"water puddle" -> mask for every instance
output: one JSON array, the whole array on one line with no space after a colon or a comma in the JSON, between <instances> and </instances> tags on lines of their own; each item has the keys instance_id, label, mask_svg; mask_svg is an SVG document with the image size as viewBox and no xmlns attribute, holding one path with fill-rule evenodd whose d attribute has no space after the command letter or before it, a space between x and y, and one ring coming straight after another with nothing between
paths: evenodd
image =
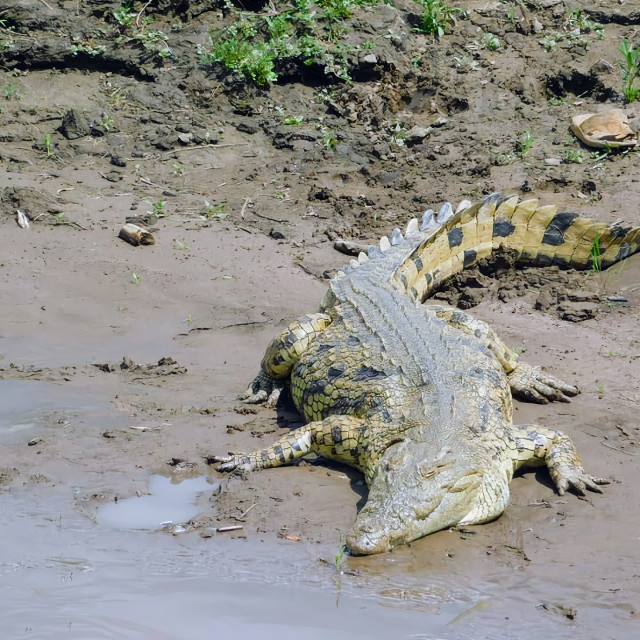
<instances>
[{"instance_id":1,"label":"water puddle","mask_svg":"<svg viewBox=\"0 0 640 640\"><path fill-rule=\"evenodd\" d=\"M198 514L201 509L192 503L200 493L212 488L206 476L190 479L186 479L179 483L173 483L170 478L159 475L152 475L149 484L149 495L137 496L104 505L97 514L97 523L108 528L123 530L157 530L169 524L185 523Z\"/></svg>"}]
</instances>

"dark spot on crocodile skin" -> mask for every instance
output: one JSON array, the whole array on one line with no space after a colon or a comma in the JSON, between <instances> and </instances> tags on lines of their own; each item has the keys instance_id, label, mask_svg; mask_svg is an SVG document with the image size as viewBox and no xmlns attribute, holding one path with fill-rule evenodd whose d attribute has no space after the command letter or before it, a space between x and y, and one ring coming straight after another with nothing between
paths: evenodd
<instances>
[{"instance_id":1,"label":"dark spot on crocodile skin","mask_svg":"<svg viewBox=\"0 0 640 640\"><path fill-rule=\"evenodd\" d=\"M281 462L284 462L285 460L284 452L282 446L278 444L277 444L273 446L274 450L274 451L278 458Z\"/></svg>"},{"instance_id":2,"label":"dark spot on crocodile skin","mask_svg":"<svg viewBox=\"0 0 640 640\"><path fill-rule=\"evenodd\" d=\"M554 246L558 246L564 243L564 235L567 230L579 216L577 214L568 212L562 212L555 215L548 226L541 241L542 243Z\"/></svg>"},{"instance_id":3,"label":"dark spot on crocodile skin","mask_svg":"<svg viewBox=\"0 0 640 640\"><path fill-rule=\"evenodd\" d=\"M269 455L267 450L263 450L261 453L261 458L263 462L268 462L269 460Z\"/></svg>"},{"instance_id":4,"label":"dark spot on crocodile skin","mask_svg":"<svg viewBox=\"0 0 640 640\"><path fill-rule=\"evenodd\" d=\"M318 355L324 354L325 353L331 350L336 347L338 343L334 342L330 342L328 343L321 343L316 347L316 351Z\"/></svg>"},{"instance_id":5,"label":"dark spot on crocodile skin","mask_svg":"<svg viewBox=\"0 0 640 640\"><path fill-rule=\"evenodd\" d=\"M422 271L423 267L423 263L420 257L415 255L412 259L419 274Z\"/></svg>"},{"instance_id":6,"label":"dark spot on crocodile skin","mask_svg":"<svg viewBox=\"0 0 640 640\"><path fill-rule=\"evenodd\" d=\"M457 227L448 232L448 239L450 248L458 246L462 243L463 237L463 232L461 228Z\"/></svg>"},{"instance_id":7,"label":"dark spot on crocodile skin","mask_svg":"<svg viewBox=\"0 0 640 640\"><path fill-rule=\"evenodd\" d=\"M347 345L352 347L357 346L361 344L361 340L356 336L355 335L351 335L344 341Z\"/></svg>"},{"instance_id":8,"label":"dark spot on crocodile skin","mask_svg":"<svg viewBox=\"0 0 640 640\"><path fill-rule=\"evenodd\" d=\"M291 445L292 449L299 452L303 450L302 449L300 444L298 441L294 441Z\"/></svg>"},{"instance_id":9,"label":"dark spot on crocodile skin","mask_svg":"<svg viewBox=\"0 0 640 640\"><path fill-rule=\"evenodd\" d=\"M359 369L353 380L358 382L368 380L385 378L389 376L384 371L380 371L368 366L364 366Z\"/></svg>"},{"instance_id":10,"label":"dark spot on crocodile skin","mask_svg":"<svg viewBox=\"0 0 640 640\"><path fill-rule=\"evenodd\" d=\"M288 461L292 461L295 459L295 455L293 451L293 450L290 449L287 457Z\"/></svg>"},{"instance_id":11,"label":"dark spot on crocodile skin","mask_svg":"<svg viewBox=\"0 0 640 640\"><path fill-rule=\"evenodd\" d=\"M430 285L431 281L432 281L432 277L430 273L426 273L425 276L425 280L426 278L427 285Z\"/></svg>"},{"instance_id":12,"label":"dark spot on crocodile skin","mask_svg":"<svg viewBox=\"0 0 640 640\"><path fill-rule=\"evenodd\" d=\"M392 417L390 413L386 407L382 407L380 411L380 416L385 423L391 423L392 421Z\"/></svg>"},{"instance_id":13,"label":"dark spot on crocodile skin","mask_svg":"<svg viewBox=\"0 0 640 640\"><path fill-rule=\"evenodd\" d=\"M615 262L620 261L628 257L631 253L631 248L629 244L625 242L620 247L616 255Z\"/></svg>"},{"instance_id":14,"label":"dark spot on crocodile skin","mask_svg":"<svg viewBox=\"0 0 640 640\"><path fill-rule=\"evenodd\" d=\"M482 331L480 329L476 329L474 332L475 337L480 338L482 337Z\"/></svg>"},{"instance_id":15,"label":"dark spot on crocodile skin","mask_svg":"<svg viewBox=\"0 0 640 640\"><path fill-rule=\"evenodd\" d=\"M311 395L319 394L324 395L325 388L329 384L327 380L313 380L309 385L307 393Z\"/></svg>"},{"instance_id":16,"label":"dark spot on crocodile skin","mask_svg":"<svg viewBox=\"0 0 640 640\"><path fill-rule=\"evenodd\" d=\"M611 231L614 238L616 238L625 237L632 229L632 227L623 227L618 225L611 227Z\"/></svg>"},{"instance_id":17,"label":"dark spot on crocodile skin","mask_svg":"<svg viewBox=\"0 0 640 640\"><path fill-rule=\"evenodd\" d=\"M332 427L332 439L335 444L341 444L343 439L342 433L342 429L339 425L335 425L337 426Z\"/></svg>"},{"instance_id":18,"label":"dark spot on crocodile skin","mask_svg":"<svg viewBox=\"0 0 640 640\"><path fill-rule=\"evenodd\" d=\"M400 276L401 281L403 284L406 289L407 283L408 285L407 279L405 275L401 273Z\"/></svg>"},{"instance_id":19,"label":"dark spot on crocodile skin","mask_svg":"<svg viewBox=\"0 0 640 640\"><path fill-rule=\"evenodd\" d=\"M472 249L464 250L463 268L467 268L471 266L475 263L477 256L477 252Z\"/></svg>"},{"instance_id":20,"label":"dark spot on crocodile skin","mask_svg":"<svg viewBox=\"0 0 640 640\"><path fill-rule=\"evenodd\" d=\"M511 222L507 220L502 220L504 221L494 222L493 229L493 237L507 237L511 235L515 230L515 226Z\"/></svg>"},{"instance_id":21,"label":"dark spot on crocodile skin","mask_svg":"<svg viewBox=\"0 0 640 640\"><path fill-rule=\"evenodd\" d=\"M333 366L329 368L327 375L328 375L328 379L331 380L339 377L343 375L344 373L344 366Z\"/></svg>"},{"instance_id":22,"label":"dark spot on crocodile skin","mask_svg":"<svg viewBox=\"0 0 640 640\"><path fill-rule=\"evenodd\" d=\"M289 331L289 333L287 337L284 341L284 345L286 348L290 348L293 344L299 340L297 336L291 331Z\"/></svg>"},{"instance_id":23,"label":"dark spot on crocodile skin","mask_svg":"<svg viewBox=\"0 0 640 640\"><path fill-rule=\"evenodd\" d=\"M554 256L550 256L543 253L539 253L535 260L536 266L543 267L551 266L554 260Z\"/></svg>"},{"instance_id":24,"label":"dark spot on crocodile skin","mask_svg":"<svg viewBox=\"0 0 640 640\"><path fill-rule=\"evenodd\" d=\"M353 458L357 459L359 454L359 449L356 447L349 449L349 452L352 457Z\"/></svg>"},{"instance_id":25,"label":"dark spot on crocodile skin","mask_svg":"<svg viewBox=\"0 0 640 640\"><path fill-rule=\"evenodd\" d=\"M411 287L410 292L411 292L411 296L413 299L417 299L418 297L418 292L416 288L415 287Z\"/></svg>"}]
</instances>

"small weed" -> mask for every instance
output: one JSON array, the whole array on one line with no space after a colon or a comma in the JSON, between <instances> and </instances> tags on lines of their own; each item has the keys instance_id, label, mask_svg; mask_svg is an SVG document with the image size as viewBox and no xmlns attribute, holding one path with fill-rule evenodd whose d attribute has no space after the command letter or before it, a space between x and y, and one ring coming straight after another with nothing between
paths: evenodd
<instances>
[{"instance_id":1,"label":"small weed","mask_svg":"<svg viewBox=\"0 0 640 640\"><path fill-rule=\"evenodd\" d=\"M564 97L554 97L548 98L547 103L551 106L561 106L566 104L568 99L567 95Z\"/></svg>"},{"instance_id":2,"label":"small weed","mask_svg":"<svg viewBox=\"0 0 640 640\"><path fill-rule=\"evenodd\" d=\"M515 347L512 349L515 354L519 356L526 352L527 349L523 347Z\"/></svg>"},{"instance_id":3,"label":"small weed","mask_svg":"<svg viewBox=\"0 0 640 640\"><path fill-rule=\"evenodd\" d=\"M339 545L338 550L335 556L335 565L337 570L341 572L346 569L347 563L346 548L345 541L345 537L343 532L341 532Z\"/></svg>"},{"instance_id":4,"label":"small weed","mask_svg":"<svg viewBox=\"0 0 640 640\"><path fill-rule=\"evenodd\" d=\"M131 283L137 285L141 283L142 277L138 274L134 272L132 272L130 280Z\"/></svg>"},{"instance_id":5,"label":"small weed","mask_svg":"<svg viewBox=\"0 0 640 640\"><path fill-rule=\"evenodd\" d=\"M482 39L483 43L489 51L495 51L499 49L501 45L499 38L495 34L489 33L485 33Z\"/></svg>"},{"instance_id":6,"label":"small weed","mask_svg":"<svg viewBox=\"0 0 640 640\"><path fill-rule=\"evenodd\" d=\"M51 134L43 134L43 145L46 151L47 157L53 156L55 152Z\"/></svg>"},{"instance_id":7,"label":"small weed","mask_svg":"<svg viewBox=\"0 0 640 640\"><path fill-rule=\"evenodd\" d=\"M296 126L301 124L303 121L304 117L301 115L297 115L293 116L289 116L283 120L283 124L288 125L292 125Z\"/></svg>"},{"instance_id":8,"label":"small weed","mask_svg":"<svg viewBox=\"0 0 640 640\"><path fill-rule=\"evenodd\" d=\"M507 20L507 22L513 26L515 26L516 20L516 10L514 5L513 4L508 7L506 14Z\"/></svg>"},{"instance_id":9,"label":"small weed","mask_svg":"<svg viewBox=\"0 0 640 640\"><path fill-rule=\"evenodd\" d=\"M604 396L605 390L603 383L596 386L596 392L599 396L601 398Z\"/></svg>"},{"instance_id":10,"label":"small weed","mask_svg":"<svg viewBox=\"0 0 640 640\"><path fill-rule=\"evenodd\" d=\"M602 24L592 20L589 16L585 15L582 9L574 9L565 20L564 30L570 32L589 33L593 32L597 34L599 40L604 38L604 27Z\"/></svg>"},{"instance_id":11,"label":"small weed","mask_svg":"<svg viewBox=\"0 0 640 640\"><path fill-rule=\"evenodd\" d=\"M523 140L516 143L516 152L519 157L524 158L527 154L531 148L535 139L530 131L526 131L521 134Z\"/></svg>"},{"instance_id":12,"label":"small weed","mask_svg":"<svg viewBox=\"0 0 640 640\"><path fill-rule=\"evenodd\" d=\"M365 50L370 50L376 47L377 46L375 42L373 41L364 41L360 43L360 49Z\"/></svg>"},{"instance_id":13,"label":"small weed","mask_svg":"<svg viewBox=\"0 0 640 640\"><path fill-rule=\"evenodd\" d=\"M208 220L221 220L227 217L229 213L226 213L227 203L223 202L212 204L205 200L205 207L203 215Z\"/></svg>"},{"instance_id":14,"label":"small weed","mask_svg":"<svg viewBox=\"0 0 640 640\"><path fill-rule=\"evenodd\" d=\"M12 83L13 84L7 84L2 87L2 93L6 100L17 100L22 99L23 95L18 86Z\"/></svg>"},{"instance_id":15,"label":"small weed","mask_svg":"<svg viewBox=\"0 0 640 640\"><path fill-rule=\"evenodd\" d=\"M463 71L476 71L479 66L479 62L471 56L465 53L462 57L453 56L454 63L457 68Z\"/></svg>"},{"instance_id":16,"label":"small weed","mask_svg":"<svg viewBox=\"0 0 640 640\"><path fill-rule=\"evenodd\" d=\"M400 123L396 123L392 131L390 141L391 144L394 144L400 147L405 147L405 141L409 138L409 133Z\"/></svg>"},{"instance_id":17,"label":"small weed","mask_svg":"<svg viewBox=\"0 0 640 640\"><path fill-rule=\"evenodd\" d=\"M51 214L56 220L58 224L62 224L66 221L64 219L65 215L64 212L59 212L55 214Z\"/></svg>"},{"instance_id":18,"label":"small weed","mask_svg":"<svg viewBox=\"0 0 640 640\"><path fill-rule=\"evenodd\" d=\"M190 315L189 313L188 317L184 320L182 321L188 324L191 324L193 322L191 313Z\"/></svg>"},{"instance_id":19,"label":"small weed","mask_svg":"<svg viewBox=\"0 0 640 640\"><path fill-rule=\"evenodd\" d=\"M102 125L106 132L114 131L116 128L115 122L112 116L105 112L103 112L101 117Z\"/></svg>"},{"instance_id":20,"label":"small weed","mask_svg":"<svg viewBox=\"0 0 640 640\"><path fill-rule=\"evenodd\" d=\"M583 154L581 149L572 149L566 148L562 150L563 160L567 165L572 163L579 164L583 164Z\"/></svg>"},{"instance_id":21,"label":"small weed","mask_svg":"<svg viewBox=\"0 0 640 640\"><path fill-rule=\"evenodd\" d=\"M432 34L439 38L445 34L447 27L451 24L456 25L456 16L465 17L466 13L464 10L447 5L443 0L417 0L424 7L421 15L422 23L418 31L427 34Z\"/></svg>"},{"instance_id":22,"label":"small weed","mask_svg":"<svg viewBox=\"0 0 640 640\"><path fill-rule=\"evenodd\" d=\"M592 271L597 272L602 272L602 260L600 240L600 234L596 233L595 237L590 250L591 266Z\"/></svg>"},{"instance_id":23,"label":"small weed","mask_svg":"<svg viewBox=\"0 0 640 640\"><path fill-rule=\"evenodd\" d=\"M562 40L562 34L557 33L548 34L543 37L539 42L545 51L550 52L557 50L559 41Z\"/></svg>"},{"instance_id":24,"label":"small weed","mask_svg":"<svg viewBox=\"0 0 640 640\"><path fill-rule=\"evenodd\" d=\"M335 132L329 129L323 129L321 137L323 147L327 149L333 149L337 146L338 142Z\"/></svg>"},{"instance_id":25,"label":"small weed","mask_svg":"<svg viewBox=\"0 0 640 640\"><path fill-rule=\"evenodd\" d=\"M105 53L107 50L106 45L96 44L91 40L87 40L86 42L82 42L75 44L71 45L70 51L72 55L76 56L80 53L85 53L90 56L94 57Z\"/></svg>"},{"instance_id":26,"label":"small weed","mask_svg":"<svg viewBox=\"0 0 640 640\"><path fill-rule=\"evenodd\" d=\"M636 47L623 37L620 49L623 59L620 64L623 82L623 87L622 91L625 99L628 103L638 100L640 96L640 87L637 86L636 81L640 73L640 48Z\"/></svg>"},{"instance_id":27,"label":"small weed","mask_svg":"<svg viewBox=\"0 0 640 640\"><path fill-rule=\"evenodd\" d=\"M184 176L186 172L186 168L185 165L179 162L174 162L171 167L174 174L174 175L179 176Z\"/></svg>"},{"instance_id":28,"label":"small weed","mask_svg":"<svg viewBox=\"0 0 640 640\"><path fill-rule=\"evenodd\" d=\"M154 203L150 203L152 206L152 210L146 212L155 220L166 215L164 211L164 206L166 202L165 200L160 200Z\"/></svg>"}]
</instances>

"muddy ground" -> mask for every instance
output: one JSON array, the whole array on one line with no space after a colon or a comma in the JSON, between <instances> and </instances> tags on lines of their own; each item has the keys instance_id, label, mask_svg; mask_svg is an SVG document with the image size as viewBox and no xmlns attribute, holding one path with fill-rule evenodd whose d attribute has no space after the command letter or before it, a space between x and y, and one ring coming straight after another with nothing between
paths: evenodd
<instances>
[{"instance_id":1,"label":"muddy ground","mask_svg":"<svg viewBox=\"0 0 640 640\"><path fill-rule=\"evenodd\" d=\"M635 130L640 128L640 106L621 101L620 38L634 39L640 23L640 2L472 2L441 39L414 31L420 7L410 1L355 8L343 36L351 83L292 59L279 67L279 80L261 87L217 64L202 65L198 45L208 45L208 33L238 19L221 1L132 3L140 27L118 25L112 14L122 6L106 0L5 0L0 7L0 483L0 584L3 590L3 637L211 638L211 629L277 637L309 637L520 638L542 631L552 638L637 638L640 609L639 493L640 256L602 273L574 274L541 269L494 277L472 273L437 295L489 321L531 363L543 366L583 391L570 405L516 405L516 421L559 427L572 436L590 473L612 480L603 495L558 497L545 473L524 473L512 481L512 504L497 522L463 531L444 531L380 557L337 559L341 536L367 497L362 477L346 467L315 459L246 477L220 475L206 461L212 454L259 448L301 422L292 408L245 407L235 399L256 373L268 340L293 317L318 308L331 273L349 259L333 248L338 237L366 245L429 208L504 189L601 220L640 222L640 171L637 152L594 155L568 134L570 115L622 106ZM146 493L151 473L179 480L207 475L211 487L199 496L200 514L186 526L155 533L110 530L98 523L101 505ZM155 245L133 247L117 237L122 224L131 220L151 230ZM605 28L576 34L567 18L576 7ZM164 33L149 49L135 33ZM528 152L518 146L527 130L534 139ZM487 49L486 32L498 36L499 49ZM17 225L17 210L28 216L29 229ZM212 535L211 527L243 527Z\"/></svg>"}]
</instances>

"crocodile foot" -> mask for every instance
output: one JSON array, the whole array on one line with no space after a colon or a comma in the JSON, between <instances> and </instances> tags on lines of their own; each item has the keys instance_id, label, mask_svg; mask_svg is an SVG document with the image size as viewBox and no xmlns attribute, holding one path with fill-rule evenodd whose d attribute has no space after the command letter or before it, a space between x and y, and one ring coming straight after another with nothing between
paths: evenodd
<instances>
[{"instance_id":1,"label":"crocodile foot","mask_svg":"<svg viewBox=\"0 0 640 640\"><path fill-rule=\"evenodd\" d=\"M603 493L599 486L611 483L608 479L594 477L587 474L581 466L569 463L557 463L549 467L550 474L559 494L562 495L569 489L571 489L580 496L584 496L587 490L598 493Z\"/></svg>"},{"instance_id":2,"label":"crocodile foot","mask_svg":"<svg viewBox=\"0 0 640 640\"><path fill-rule=\"evenodd\" d=\"M546 404L550 401L570 402L570 396L575 396L580 392L577 388L567 384L555 377L543 372L540 367L530 365L521 361L507 376L514 396L540 404Z\"/></svg>"},{"instance_id":3,"label":"crocodile foot","mask_svg":"<svg viewBox=\"0 0 640 640\"><path fill-rule=\"evenodd\" d=\"M259 404L264 403L269 407L275 407L285 385L284 381L275 379L261 371L256 377L244 393L238 396L239 400L248 404Z\"/></svg>"}]
</instances>

